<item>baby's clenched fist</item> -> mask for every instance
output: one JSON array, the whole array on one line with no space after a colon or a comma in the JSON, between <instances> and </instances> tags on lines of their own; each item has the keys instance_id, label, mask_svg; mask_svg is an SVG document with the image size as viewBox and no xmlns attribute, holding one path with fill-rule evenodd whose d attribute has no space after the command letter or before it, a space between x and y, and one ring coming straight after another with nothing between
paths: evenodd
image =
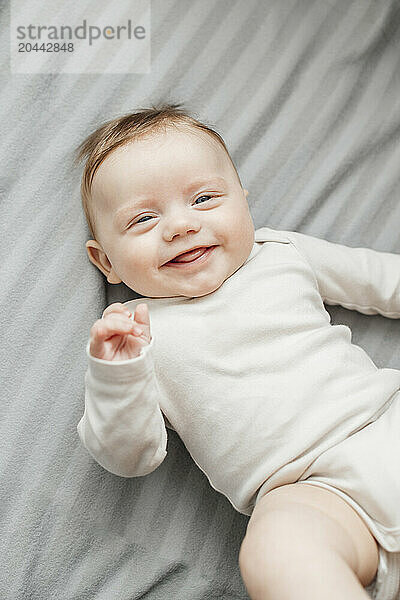
<instances>
[{"instance_id":1,"label":"baby's clenched fist","mask_svg":"<svg viewBox=\"0 0 400 600\"><path fill-rule=\"evenodd\" d=\"M139 356L142 347L148 345L151 340L149 314L147 304L143 303L137 305L134 315L121 303L114 303L107 307L104 311L101 319L98 319L93 325L90 331L90 354L94 357L111 361L118 361L130 359Z\"/></svg>"}]
</instances>

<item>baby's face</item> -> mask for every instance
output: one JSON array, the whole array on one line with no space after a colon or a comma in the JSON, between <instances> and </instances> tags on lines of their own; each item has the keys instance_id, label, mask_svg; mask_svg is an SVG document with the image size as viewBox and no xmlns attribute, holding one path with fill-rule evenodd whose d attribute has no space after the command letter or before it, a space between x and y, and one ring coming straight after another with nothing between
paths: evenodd
<instances>
[{"instance_id":1,"label":"baby's face","mask_svg":"<svg viewBox=\"0 0 400 600\"><path fill-rule=\"evenodd\" d=\"M246 261L254 244L254 227L246 199L247 191L241 187L233 167L222 146L206 133L170 128L166 132L146 137L118 148L110 154L100 166L93 180L92 192L95 209L98 241L87 241L89 258L106 276L110 283L124 283L133 290L146 297L199 297L213 292ZM197 260L183 263L168 263L172 259L196 247L211 248L199 257L200 251L191 256Z\"/></svg>"}]
</instances>

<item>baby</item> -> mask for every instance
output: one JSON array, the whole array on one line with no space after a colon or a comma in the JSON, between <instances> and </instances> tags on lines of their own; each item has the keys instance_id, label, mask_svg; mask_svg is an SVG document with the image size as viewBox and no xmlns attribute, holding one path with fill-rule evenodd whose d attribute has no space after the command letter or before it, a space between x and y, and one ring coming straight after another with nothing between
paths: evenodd
<instances>
[{"instance_id":1,"label":"baby","mask_svg":"<svg viewBox=\"0 0 400 600\"><path fill-rule=\"evenodd\" d=\"M254 228L245 191L222 138L216 131L187 114L180 105L168 104L135 112L104 124L80 145L79 158L87 157L82 180L83 205L92 237L86 244L89 259L113 285L123 282L144 298L110 305L92 326L87 346L88 368L85 379L85 411L77 427L81 441L97 462L110 472L125 477L143 476L155 470L166 457L167 427L175 430L213 488L227 497L236 510L251 517L239 553L239 569L251 599L362 600L370 593L381 600L398 599L400 570L400 370L377 367L360 346L352 344L350 328L332 324L323 303L339 305L365 313L400 319L400 255L344 246L296 232Z\"/></svg>"}]
</instances>

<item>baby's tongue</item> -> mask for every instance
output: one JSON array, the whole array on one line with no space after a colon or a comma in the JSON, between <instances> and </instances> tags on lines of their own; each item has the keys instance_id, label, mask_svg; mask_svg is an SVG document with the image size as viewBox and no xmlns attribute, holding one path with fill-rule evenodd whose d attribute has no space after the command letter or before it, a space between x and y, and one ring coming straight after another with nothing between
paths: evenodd
<instances>
[{"instance_id":1,"label":"baby's tongue","mask_svg":"<svg viewBox=\"0 0 400 600\"><path fill-rule=\"evenodd\" d=\"M180 255L171 261L169 262L188 262L195 259L196 258L202 254L203 254L206 249L204 246L203 248L199 248L189 252L184 253Z\"/></svg>"}]
</instances>

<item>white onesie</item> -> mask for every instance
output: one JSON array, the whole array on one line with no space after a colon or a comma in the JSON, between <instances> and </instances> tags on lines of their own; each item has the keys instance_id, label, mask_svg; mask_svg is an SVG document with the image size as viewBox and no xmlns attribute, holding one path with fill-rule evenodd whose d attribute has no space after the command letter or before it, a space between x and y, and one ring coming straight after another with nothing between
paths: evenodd
<instances>
[{"instance_id":1,"label":"white onesie","mask_svg":"<svg viewBox=\"0 0 400 600\"><path fill-rule=\"evenodd\" d=\"M113 363L92 357L87 343L88 368L85 378L85 412L78 425L79 438L97 462L112 473L126 477L142 476L156 469L166 457L167 435L165 424L176 430L197 466L206 474L213 488L225 495L237 511L250 516L259 496L281 485L304 480L334 489L348 499L368 523L379 543L390 552L400 552L400 386L400 370L377 367L362 348L351 343L351 331L346 325L332 325L323 303L340 305L367 314L380 314L393 319L400 318L400 255L341 245L296 232L279 231L264 227L256 231L254 246L246 262L214 292L203 297L139 298L124 304L133 312L137 303L148 303L152 340L137 358ZM380 451L388 463L376 471Z\"/></svg>"}]
</instances>

